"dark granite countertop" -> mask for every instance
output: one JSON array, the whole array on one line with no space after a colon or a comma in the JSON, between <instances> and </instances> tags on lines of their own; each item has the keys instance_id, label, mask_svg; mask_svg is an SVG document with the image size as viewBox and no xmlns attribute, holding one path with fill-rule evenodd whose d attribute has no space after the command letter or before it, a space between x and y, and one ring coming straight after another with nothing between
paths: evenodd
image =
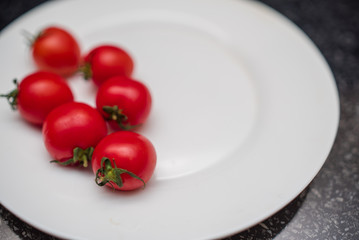
<instances>
[{"instance_id":1,"label":"dark granite countertop","mask_svg":"<svg viewBox=\"0 0 359 240\"><path fill-rule=\"evenodd\" d=\"M226 240L249 239L303 240L308 239L336 239L340 240L353 239L359 239L359 83L359 1L355 0L261 0L266 4L272 7L286 16L301 28L312 40L318 47L328 62L334 74L339 91L341 112L341 116L338 134L332 150L324 166L309 186L293 201L273 216L248 230L226 238ZM12 240L17 239L51 239L54 238L26 224L0 205L0 239ZM0 2L0 29L2 29L23 13L45 1L43 0L6 0Z\"/></svg>"}]
</instances>

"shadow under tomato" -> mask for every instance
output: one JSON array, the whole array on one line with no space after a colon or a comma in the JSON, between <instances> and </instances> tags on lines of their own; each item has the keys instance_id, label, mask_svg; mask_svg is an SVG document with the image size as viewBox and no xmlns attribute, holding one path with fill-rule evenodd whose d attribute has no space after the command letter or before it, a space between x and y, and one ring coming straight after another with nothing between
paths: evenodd
<instances>
[{"instance_id":1,"label":"shadow under tomato","mask_svg":"<svg viewBox=\"0 0 359 240\"><path fill-rule=\"evenodd\" d=\"M51 156L48 153L49 158L48 159L50 165L51 163L54 167L55 168L59 168L55 170L66 171L72 171L76 174L83 174L88 176L95 177L91 167L91 163L90 162L88 167L84 167L81 165L62 165L56 162L52 162Z\"/></svg>"},{"instance_id":2,"label":"shadow under tomato","mask_svg":"<svg viewBox=\"0 0 359 240\"><path fill-rule=\"evenodd\" d=\"M37 124L31 123L22 118L21 117L22 122L27 125L27 127L35 131L38 131L41 135L42 131L42 124Z\"/></svg>"},{"instance_id":3,"label":"shadow under tomato","mask_svg":"<svg viewBox=\"0 0 359 240\"><path fill-rule=\"evenodd\" d=\"M146 193L146 187L142 187L134 190L130 190L126 191L122 190L117 190L109 186L98 186L103 194L104 194L104 197L131 197Z\"/></svg>"}]
</instances>

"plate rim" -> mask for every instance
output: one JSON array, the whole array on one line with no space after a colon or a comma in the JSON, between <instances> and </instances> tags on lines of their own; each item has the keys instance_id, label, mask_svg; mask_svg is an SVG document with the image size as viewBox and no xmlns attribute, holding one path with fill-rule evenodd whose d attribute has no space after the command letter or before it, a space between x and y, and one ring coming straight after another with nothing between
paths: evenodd
<instances>
[{"instance_id":1,"label":"plate rim","mask_svg":"<svg viewBox=\"0 0 359 240\"><path fill-rule=\"evenodd\" d=\"M260 7L266 11L270 10L271 14L275 14L276 16L280 16L285 22L290 24L292 27L296 28L296 32L300 33L302 37L304 37L310 42L312 49L316 51L316 55L320 58L320 61L325 64L323 65L331 76L332 82L333 87L335 87L336 91L337 114L335 133L333 138L331 141L331 146L326 155L328 157L335 141L339 126L340 114L340 97L335 83L335 79L329 65L324 57L320 51L305 33L296 25L289 20L283 15L272 8L268 6L263 3L245 1L249 4L254 4ZM0 33L0 40L14 25L19 24L34 13L34 10L38 11L42 11L49 6L56 5L56 3L46 2L32 9L6 26ZM19 213L17 213L16 209L12 208L10 204L5 204L1 201L2 205L19 218L28 223L38 228L47 233L61 237L66 236L66 233L57 233L53 230L47 231L47 227L43 227L41 223L37 223L33 225L29 219L25 216L23 216ZM287 204L291 201L302 192L305 188L315 177L323 166L326 160L326 157L320 165L319 169L317 169L316 174L303 185L305 185L303 189L287 202ZM269 214L265 214L266 218L260 217L261 221L271 216L277 212L286 205L278 204L282 206L273 211ZM245 229L241 229L241 230L230 233L225 236L229 236ZM250 227L260 222L254 223L247 226L248 229ZM216 237L224 237L223 235Z\"/></svg>"}]
</instances>

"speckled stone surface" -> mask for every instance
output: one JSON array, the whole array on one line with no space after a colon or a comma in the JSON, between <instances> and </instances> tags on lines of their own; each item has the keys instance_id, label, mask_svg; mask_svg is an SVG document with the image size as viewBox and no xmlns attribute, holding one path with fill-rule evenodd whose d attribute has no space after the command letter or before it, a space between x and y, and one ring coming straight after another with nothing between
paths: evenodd
<instances>
[{"instance_id":1,"label":"speckled stone surface","mask_svg":"<svg viewBox=\"0 0 359 240\"><path fill-rule=\"evenodd\" d=\"M341 116L338 134L332 150L324 166L309 186L293 201L273 216L259 224L245 231L226 238L224 240L237 240L241 239L256 240L265 240L269 239L284 240L328 239L349 240L359 239L359 0L261 0L266 4L272 7L286 16L296 24L313 40L327 60L334 74L338 87L341 103ZM0 205L0 239L10 240L21 239L55 239L55 238L35 229L20 220ZM45 0L38 0L34 1L6 0L0 2L0 30L14 19Z\"/></svg>"}]
</instances>

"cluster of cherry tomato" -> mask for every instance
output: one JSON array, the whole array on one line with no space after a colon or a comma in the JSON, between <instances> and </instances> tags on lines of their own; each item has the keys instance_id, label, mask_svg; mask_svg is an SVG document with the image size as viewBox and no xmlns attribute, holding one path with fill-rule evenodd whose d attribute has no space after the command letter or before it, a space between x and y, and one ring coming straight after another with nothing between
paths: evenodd
<instances>
[{"instance_id":1,"label":"cluster of cherry tomato","mask_svg":"<svg viewBox=\"0 0 359 240\"><path fill-rule=\"evenodd\" d=\"M118 46L110 45L101 45L94 48L83 56L79 44L71 33L60 27L51 26L43 30L32 40L31 47L33 60L38 68L35 72L28 75L19 84L15 79L16 89L7 94L0 95L7 98L13 109L17 109L22 117L30 123L41 126L44 143L54 162L64 165L91 167L95 175L95 181L100 186L109 186L121 190L132 190L142 187L152 177L156 164L156 153L153 145L147 138L133 131L147 121L151 108L151 94L145 84L130 77L134 67L134 62L129 54ZM84 103L76 101L67 82L67 78L80 72L86 79L90 79L98 88L96 98L96 108ZM109 128L113 128L113 132L109 134Z\"/></svg>"}]
</instances>

